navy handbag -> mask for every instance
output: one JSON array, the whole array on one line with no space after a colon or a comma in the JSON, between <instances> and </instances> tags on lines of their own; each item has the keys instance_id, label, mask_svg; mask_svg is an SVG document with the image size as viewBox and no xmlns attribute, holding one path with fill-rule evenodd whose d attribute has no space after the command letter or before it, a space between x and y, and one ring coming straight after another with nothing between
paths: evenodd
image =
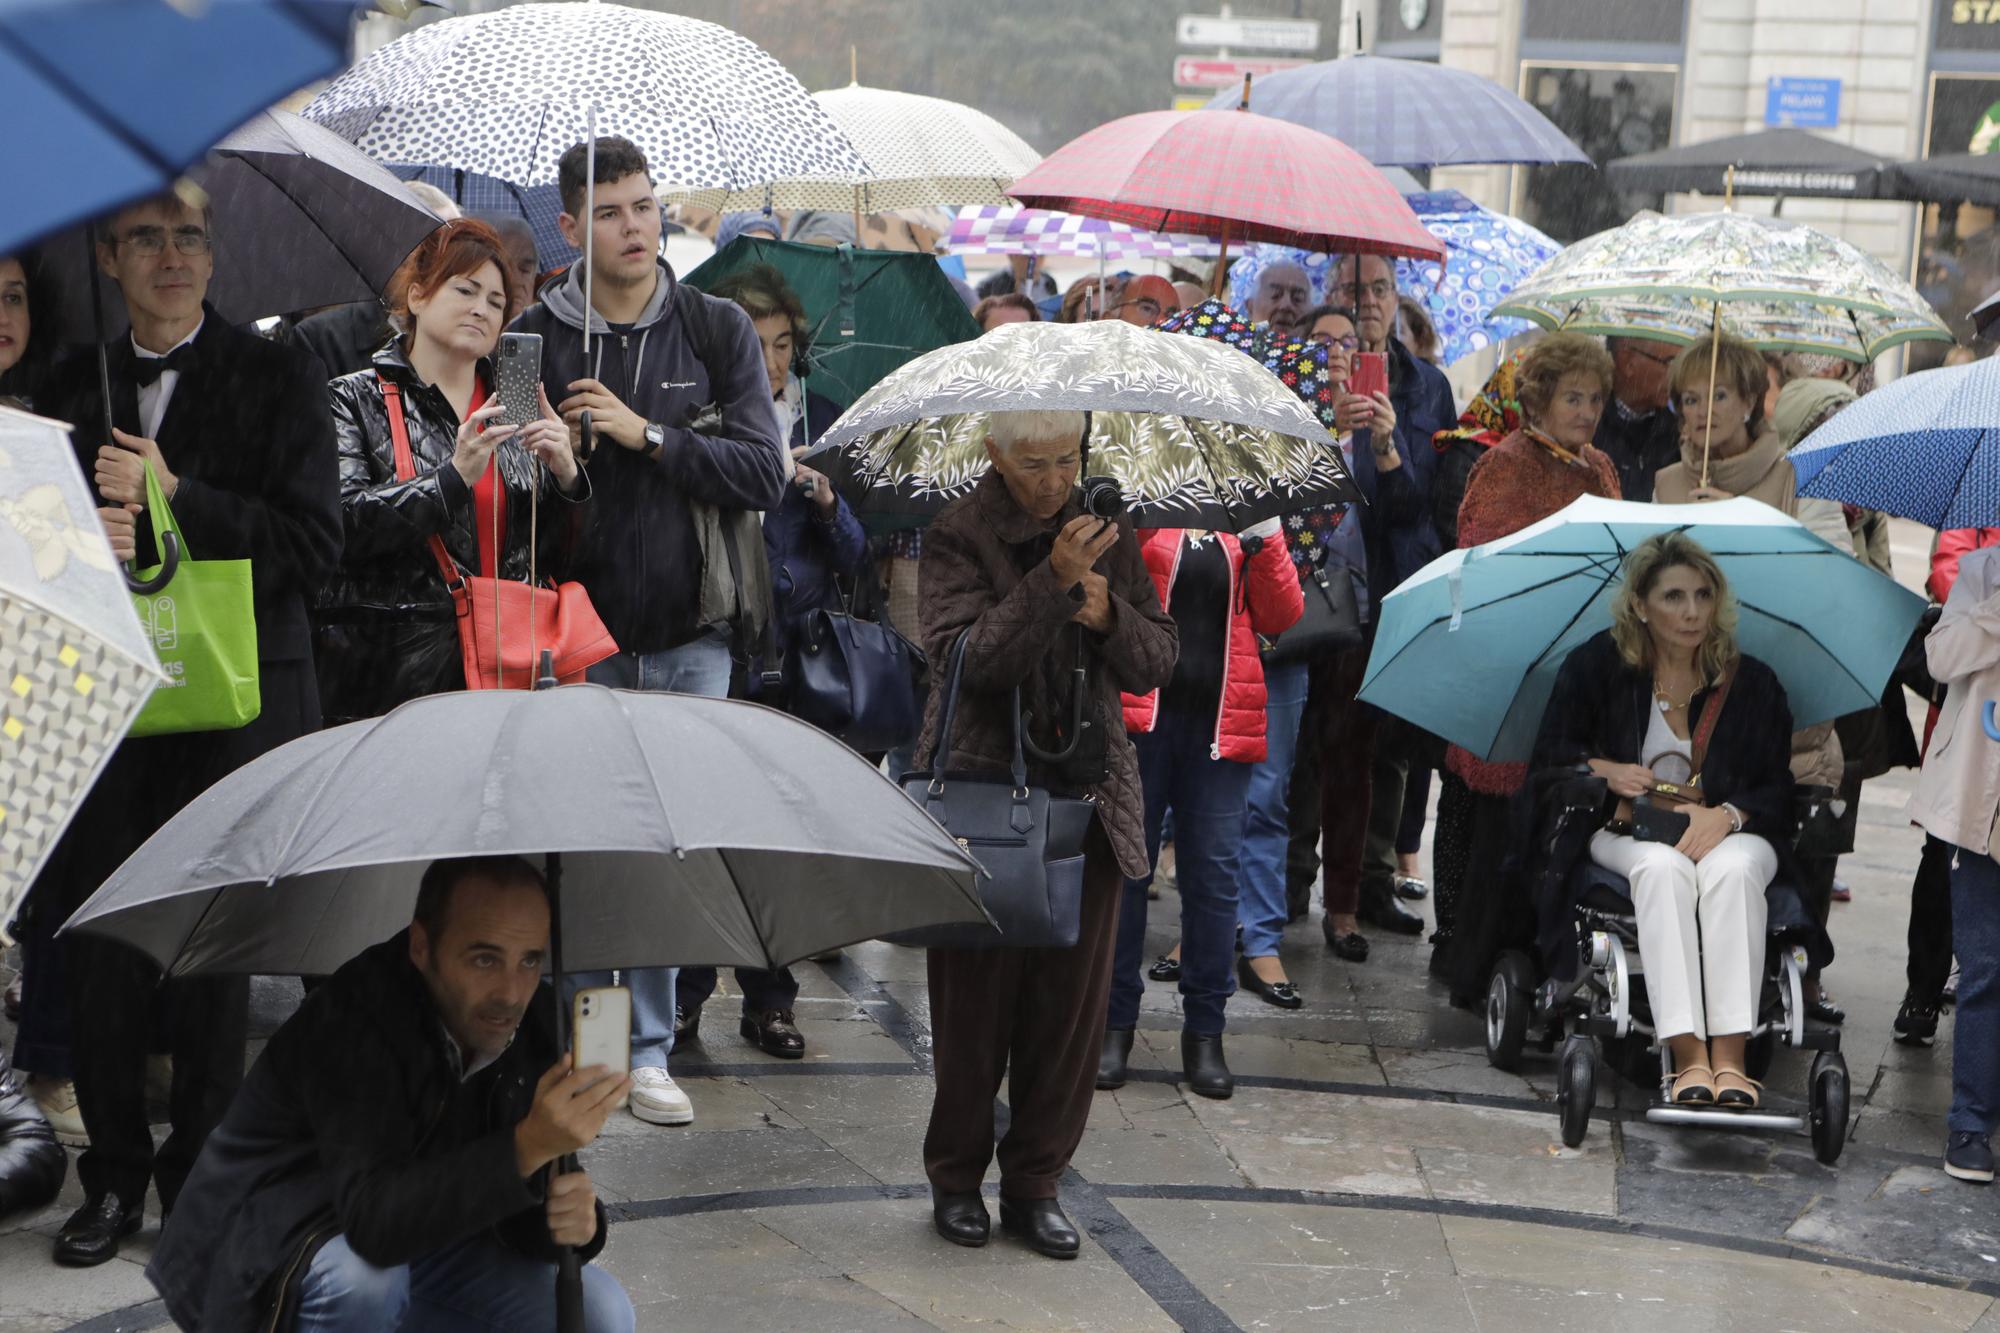
<instances>
[{"instance_id":1,"label":"navy handbag","mask_svg":"<svg viewBox=\"0 0 2000 1333\"><path fill-rule=\"evenodd\" d=\"M1084 871L1084 845L1096 807L1090 800L1060 796L1028 784L1019 688L1012 692L1013 745L1010 774L951 772L948 762L969 630L961 635L953 647L932 772L907 774L903 790L982 865L977 889L997 929L983 925L956 925L924 928L887 937L899 943L945 948L1068 948L1078 943Z\"/></svg>"},{"instance_id":2,"label":"navy handbag","mask_svg":"<svg viewBox=\"0 0 2000 1333\"><path fill-rule=\"evenodd\" d=\"M845 610L819 609L802 614L791 622L785 666L787 711L833 735L863 754L887 751L914 740L921 727L921 707L915 686L923 665L923 653L889 625L857 618Z\"/></svg>"}]
</instances>

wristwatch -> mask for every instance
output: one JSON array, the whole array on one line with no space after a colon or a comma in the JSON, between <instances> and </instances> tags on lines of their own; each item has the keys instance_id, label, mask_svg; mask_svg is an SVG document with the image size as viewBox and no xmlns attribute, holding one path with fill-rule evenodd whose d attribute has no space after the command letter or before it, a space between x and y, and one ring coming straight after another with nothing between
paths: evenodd
<instances>
[{"instance_id":1,"label":"wristwatch","mask_svg":"<svg viewBox=\"0 0 2000 1333\"><path fill-rule=\"evenodd\" d=\"M646 444L645 455L649 460L658 459L663 452L666 438L664 425L649 422L645 427L643 433Z\"/></svg>"}]
</instances>

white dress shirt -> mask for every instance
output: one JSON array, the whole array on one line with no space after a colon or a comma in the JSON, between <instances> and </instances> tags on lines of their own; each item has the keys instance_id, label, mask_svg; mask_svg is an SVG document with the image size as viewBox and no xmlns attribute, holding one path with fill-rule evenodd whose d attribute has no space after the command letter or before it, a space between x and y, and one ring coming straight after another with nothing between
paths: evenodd
<instances>
[{"instance_id":1,"label":"white dress shirt","mask_svg":"<svg viewBox=\"0 0 2000 1333\"><path fill-rule=\"evenodd\" d=\"M141 433L144 438L157 440L158 431L180 377L180 371L166 369L152 384L140 386L137 391ZM144 359L162 359L173 351L194 341L201 331L202 324L198 323L195 329L166 353L154 353L140 346L134 338L132 345L135 355Z\"/></svg>"}]
</instances>

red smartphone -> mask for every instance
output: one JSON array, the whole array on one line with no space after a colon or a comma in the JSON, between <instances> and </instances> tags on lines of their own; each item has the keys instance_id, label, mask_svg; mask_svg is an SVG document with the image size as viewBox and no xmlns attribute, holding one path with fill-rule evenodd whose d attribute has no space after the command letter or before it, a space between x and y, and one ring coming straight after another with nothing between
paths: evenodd
<instances>
[{"instance_id":1,"label":"red smartphone","mask_svg":"<svg viewBox=\"0 0 2000 1333\"><path fill-rule=\"evenodd\" d=\"M1385 353L1363 353L1355 354L1353 368L1347 386L1348 393L1369 397L1378 392L1387 394L1389 387Z\"/></svg>"}]
</instances>

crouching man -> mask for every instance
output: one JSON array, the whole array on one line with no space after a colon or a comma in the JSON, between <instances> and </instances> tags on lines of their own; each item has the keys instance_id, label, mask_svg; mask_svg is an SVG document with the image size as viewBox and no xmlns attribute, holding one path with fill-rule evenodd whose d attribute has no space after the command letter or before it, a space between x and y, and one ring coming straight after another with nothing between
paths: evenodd
<instances>
[{"instance_id":1,"label":"crouching man","mask_svg":"<svg viewBox=\"0 0 2000 1333\"><path fill-rule=\"evenodd\" d=\"M553 1329L557 1247L576 1246L587 1261L605 1244L605 1218L586 1173L558 1174L545 1191L542 1167L591 1143L628 1085L599 1065L573 1072L556 1050L552 991L541 982L550 924L545 886L536 868L517 857L479 857L435 862L424 873L412 925L346 964L276 1032L195 1164L146 1271L179 1326L208 1333L244 1330ZM608 1272L584 1267L586 1323L591 1333L629 1333L635 1322L629 1298Z\"/></svg>"}]
</instances>

